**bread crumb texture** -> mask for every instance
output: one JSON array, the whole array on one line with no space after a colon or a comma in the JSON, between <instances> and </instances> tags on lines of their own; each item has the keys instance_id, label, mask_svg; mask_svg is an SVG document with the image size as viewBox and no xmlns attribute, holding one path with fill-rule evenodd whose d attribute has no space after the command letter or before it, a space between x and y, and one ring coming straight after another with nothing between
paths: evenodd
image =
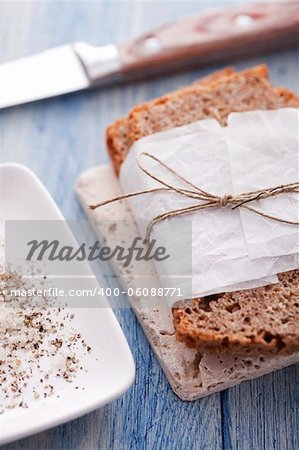
<instances>
[{"instance_id":1,"label":"bread crumb texture","mask_svg":"<svg viewBox=\"0 0 299 450\"><path fill-rule=\"evenodd\" d=\"M177 339L183 342L188 346L201 350L257 354L261 352L282 353L290 353L299 350L299 270L278 274L279 283L254 289L212 295L186 302L173 309L173 320Z\"/></svg>"}]
</instances>

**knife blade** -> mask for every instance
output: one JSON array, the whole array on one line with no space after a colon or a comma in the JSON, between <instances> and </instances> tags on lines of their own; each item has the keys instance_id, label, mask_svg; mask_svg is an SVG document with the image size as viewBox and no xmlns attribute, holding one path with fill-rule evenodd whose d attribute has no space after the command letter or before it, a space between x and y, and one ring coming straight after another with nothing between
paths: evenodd
<instances>
[{"instance_id":1,"label":"knife blade","mask_svg":"<svg viewBox=\"0 0 299 450\"><path fill-rule=\"evenodd\" d=\"M107 46L96 49L83 43L79 43L74 45L63 45L40 53L0 65L0 108L3 108L69 93L87 88L91 86L91 81L75 49L77 45L84 52L84 56L89 59L90 69L92 68L92 58L91 53L96 52L97 63L102 62L101 67L102 76L104 77L106 73L116 69L118 65L109 64L109 56L114 58L116 48L113 46Z\"/></svg>"},{"instance_id":2,"label":"knife blade","mask_svg":"<svg viewBox=\"0 0 299 450\"><path fill-rule=\"evenodd\" d=\"M198 66L225 61L230 59L263 53L270 50L283 48L298 44L299 2L260 3L220 9L209 11L197 16L169 24L143 36L128 44L120 46L112 45L97 47L81 42L70 45L65 45L13 61L0 65L0 108L4 108L114 82L132 80L158 73L169 71L176 71L185 67Z\"/></svg>"}]
</instances>

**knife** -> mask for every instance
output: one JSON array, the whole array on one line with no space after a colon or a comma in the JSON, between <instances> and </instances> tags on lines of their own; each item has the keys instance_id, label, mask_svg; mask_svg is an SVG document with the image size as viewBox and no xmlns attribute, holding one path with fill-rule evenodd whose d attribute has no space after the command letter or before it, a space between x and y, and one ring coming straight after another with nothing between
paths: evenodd
<instances>
[{"instance_id":1,"label":"knife","mask_svg":"<svg viewBox=\"0 0 299 450\"><path fill-rule=\"evenodd\" d=\"M108 45L101 47L95 47L83 42L57 47L38 54L2 64L0 68L0 108L4 108L93 87L124 81L129 81L168 71L176 71L184 67L199 66L223 61L233 58L258 54L275 49L280 49L298 44L299 5L297 1L252 4L209 11L198 16L169 24L143 36L125 45Z\"/></svg>"}]
</instances>

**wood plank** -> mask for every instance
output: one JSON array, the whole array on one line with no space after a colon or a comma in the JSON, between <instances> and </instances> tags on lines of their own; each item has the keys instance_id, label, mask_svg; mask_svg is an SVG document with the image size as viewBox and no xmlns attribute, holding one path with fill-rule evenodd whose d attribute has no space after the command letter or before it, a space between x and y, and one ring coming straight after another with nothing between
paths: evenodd
<instances>
[{"instance_id":1,"label":"wood plank","mask_svg":"<svg viewBox=\"0 0 299 450\"><path fill-rule=\"evenodd\" d=\"M299 448L299 432L298 428L299 418L299 391L298 387L299 371L299 365L295 365L253 381L244 383L239 386L223 392L222 397L223 439L224 449L252 450L261 449L273 450L278 449L292 450Z\"/></svg>"}]
</instances>

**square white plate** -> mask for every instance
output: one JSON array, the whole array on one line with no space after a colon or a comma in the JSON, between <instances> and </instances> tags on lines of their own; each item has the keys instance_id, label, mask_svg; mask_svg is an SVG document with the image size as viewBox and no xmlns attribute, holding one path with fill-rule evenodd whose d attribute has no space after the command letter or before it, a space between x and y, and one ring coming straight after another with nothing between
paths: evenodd
<instances>
[{"instance_id":1,"label":"square white plate","mask_svg":"<svg viewBox=\"0 0 299 450\"><path fill-rule=\"evenodd\" d=\"M75 317L71 325L77 329L91 348L91 352L82 356L83 364L86 370L79 372L74 383L63 383L58 381L55 387L60 395L28 401L28 409L17 408L5 411L0 417L0 445L33 434L83 415L112 401L125 392L133 382L135 374L135 368L133 358L124 335L107 301L107 307L95 308L79 308L74 310ZM4 235L4 220L63 220L62 215L51 197L37 177L26 167L15 164L1 164L0 169L0 240Z\"/></svg>"}]
</instances>

